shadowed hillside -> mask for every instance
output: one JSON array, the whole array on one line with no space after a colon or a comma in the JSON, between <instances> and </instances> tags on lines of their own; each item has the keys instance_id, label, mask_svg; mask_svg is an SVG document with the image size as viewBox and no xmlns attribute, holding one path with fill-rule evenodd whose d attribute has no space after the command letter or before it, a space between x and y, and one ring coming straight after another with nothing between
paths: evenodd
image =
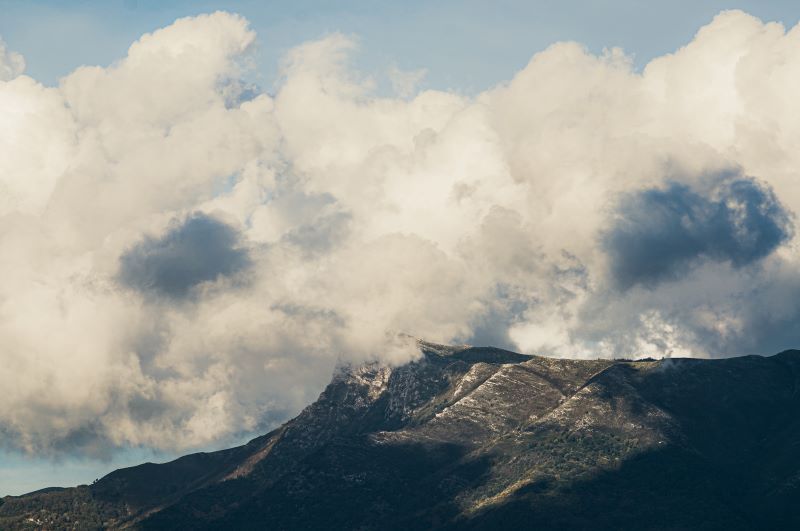
<instances>
[{"instance_id":1,"label":"shadowed hillside","mask_svg":"<svg viewBox=\"0 0 800 531\"><path fill-rule=\"evenodd\" d=\"M159 466L150 463L113 472L91 486L45 491L3 499L0 514L1 529L262 529L317 528L374 529L444 528L495 529L499 526L556 529L800 529L800 401L800 351L788 351L772 357L751 356L721 360L672 359L660 361L569 360L527 356L492 348L446 347L421 342L425 356L398 369L371 364L340 370L316 402L282 427L243 446L218 452L193 454Z\"/></svg>"}]
</instances>

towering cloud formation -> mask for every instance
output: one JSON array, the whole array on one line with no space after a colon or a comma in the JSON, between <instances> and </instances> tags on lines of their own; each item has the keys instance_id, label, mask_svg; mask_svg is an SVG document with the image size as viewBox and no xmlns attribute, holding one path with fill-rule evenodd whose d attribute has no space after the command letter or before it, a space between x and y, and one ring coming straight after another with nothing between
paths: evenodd
<instances>
[{"instance_id":1,"label":"towering cloud formation","mask_svg":"<svg viewBox=\"0 0 800 531\"><path fill-rule=\"evenodd\" d=\"M183 19L134 43L124 59L107 68L82 66L51 89L22 74L23 59L0 45L0 389L0 432L6 445L35 453L75 452L96 455L131 444L183 449L266 428L313 399L338 361L374 358L400 363L416 355L401 331L441 342L488 342L558 356L730 355L774 351L800 343L800 264L793 213L800 209L800 103L793 91L800 76L800 31L762 22L740 12L725 12L701 30L690 44L636 72L620 49L594 57L576 43L559 43L536 55L511 81L473 97L438 91L411 92L415 83L400 83L398 98L378 97L346 63L355 43L340 34L301 45L286 56L281 84L273 96L254 90L241 80L255 36L243 18L223 13Z\"/></svg>"}]
</instances>

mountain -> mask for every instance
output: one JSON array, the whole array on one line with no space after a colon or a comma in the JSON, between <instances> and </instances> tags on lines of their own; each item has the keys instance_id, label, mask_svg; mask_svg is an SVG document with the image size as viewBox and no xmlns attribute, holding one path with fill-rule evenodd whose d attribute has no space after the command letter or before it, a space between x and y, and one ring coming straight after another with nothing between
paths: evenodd
<instances>
[{"instance_id":1,"label":"mountain","mask_svg":"<svg viewBox=\"0 0 800 531\"><path fill-rule=\"evenodd\" d=\"M771 357L751 356L718 360L676 359L631 361L555 359L524 355L493 348L448 347L421 342L422 358L395 369L374 363L340 370L316 402L278 429L235 449L189 455L166 464L147 464L115 471L90 486L45 490L18 497L5 497L0 508L0 529L486 529L517 528L562 529L713 530L800 529L800 351L787 351Z\"/></svg>"}]
</instances>

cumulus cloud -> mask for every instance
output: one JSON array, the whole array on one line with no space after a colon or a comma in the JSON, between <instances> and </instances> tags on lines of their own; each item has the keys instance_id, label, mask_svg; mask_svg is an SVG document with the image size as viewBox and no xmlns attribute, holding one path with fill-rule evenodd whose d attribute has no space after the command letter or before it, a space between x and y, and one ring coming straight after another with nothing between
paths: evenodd
<instances>
[{"instance_id":1,"label":"cumulus cloud","mask_svg":"<svg viewBox=\"0 0 800 531\"><path fill-rule=\"evenodd\" d=\"M495 343L518 350L570 357L678 355L709 357L771 352L798 345L800 262L793 213L800 209L800 125L794 120L800 105L792 90L800 74L800 32L735 11L721 13L684 47L635 71L621 49L593 56L577 43L555 43L504 83L472 97L445 91L414 89L418 76L394 76L400 98L375 96L373 79L347 66L356 42L337 33L289 51L274 95L243 82L256 37L243 18L223 12L182 19L133 43L126 56L108 67L81 67L50 88L21 73L20 62L2 47L0 91L0 367L0 433L6 446L42 455L66 452L100 455L128 445L180 450L215 443L264 430L297 411L316 396L338 362L377 358L399 364L419 354L404 333L439 342Z\"/></svg>"},{"instance_id":2,"label":"cumulus cloud","mask_svg":"<svg viewBox=\"0 0 800 531\"><path fill-rule=\"evenodd\" d=\"M0 37L0 81L8 81L20 75L25 69L25 64L24 57L18 53L8 49L6 44Z\"/></svg>"},{"instance_id":3,"label":"cumulus cloud","mask_svg":"<svg viewBox=\"0 0 800 531\"><path fill-rule=\"evenodd\" d=\"M417 88L423 80L427 73L427 69L421 69L409 71L402 70L395 65L388 69L389 80L395 93L402 97L408 97L414 94Z\"/></svg>"}]
</instances>

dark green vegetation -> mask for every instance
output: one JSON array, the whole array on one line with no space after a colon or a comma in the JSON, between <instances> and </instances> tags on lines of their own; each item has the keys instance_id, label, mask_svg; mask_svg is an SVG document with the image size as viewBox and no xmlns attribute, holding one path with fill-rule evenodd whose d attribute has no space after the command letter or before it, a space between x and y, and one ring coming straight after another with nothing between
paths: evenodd
<instances>
[{"instance_id":1,"label":"dark green vegetation","mask_svg":"<svg viewBox=\"0 0 800 531\"><path fill-rule=\"evenodd\" d=\"M753 356L723 360L576 361L524 356L496 349L443 347L424 343L424 357L397 369L372 364L339 372L316 402L280 428L241 447L213 453L191 455L163 465L148 464L116 471L92 485L5 498L0 508L0 529L427 529L432 528L636 529L691 530L800 529L800 351L788 351L768 358Z\"/></svg>"}]
</instances>

